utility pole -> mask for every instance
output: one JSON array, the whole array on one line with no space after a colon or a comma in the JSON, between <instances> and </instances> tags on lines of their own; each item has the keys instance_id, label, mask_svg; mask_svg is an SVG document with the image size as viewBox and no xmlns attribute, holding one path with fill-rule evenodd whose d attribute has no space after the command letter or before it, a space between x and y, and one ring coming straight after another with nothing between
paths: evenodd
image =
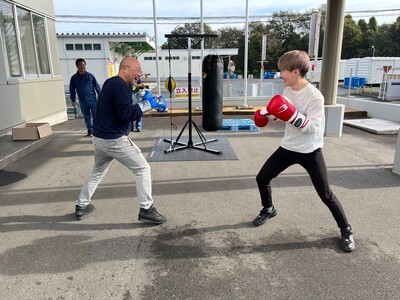
<instances>
[{"instance_id":1,"label":"utility pole","mask_svg":"<svg viewBox=\"0 0 400 300\"><path fill-rule=\"evenodd\" d=\"M261 60L260 77L260 90L262 93L262 81L264 73L264 62L266 59L266 55L267 41L267 37L266 35L262 35L262 47ZM261 96L261 93L260 94Z\"/></svg>"},{"instance_id":2,"label":"utility pole","mask_svg":"<svg viewBox=\"0 0 400 300\"><path fill-rule=\"evenodd\" d=\"M312 81L314 81L318 82L316 68L317 70L319 41L320 29L321 12L319 9L318 11L312 14L311 17L309 44L308 53L309 56L314 58L314 68L312 71Z\"/></svg>"}]
</instances>

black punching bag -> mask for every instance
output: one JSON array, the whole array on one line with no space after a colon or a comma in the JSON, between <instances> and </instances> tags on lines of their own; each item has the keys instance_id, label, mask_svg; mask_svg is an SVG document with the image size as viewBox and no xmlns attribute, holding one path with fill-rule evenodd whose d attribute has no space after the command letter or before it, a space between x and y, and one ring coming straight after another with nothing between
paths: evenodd
<instances>
[{"instance_id":1,"label":"black punching bag","mask_svg":"<svg viewBox=\"0 0 400 300\"><path fill-rule=\"evenodd\" d=\"M222 129L223 101L223 60L217 55L208 55L203 59L202 70L202 127L208 131L216 131Z\"/></svg>"}]
</instances>

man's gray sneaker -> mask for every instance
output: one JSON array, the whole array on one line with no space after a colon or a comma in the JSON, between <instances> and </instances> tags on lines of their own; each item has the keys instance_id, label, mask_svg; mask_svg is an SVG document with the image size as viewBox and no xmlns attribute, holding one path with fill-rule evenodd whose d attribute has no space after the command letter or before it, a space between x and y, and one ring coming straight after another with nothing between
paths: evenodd
<instances>
[{"instance_id":1,"label":"man's gray sneaker","mask_svg":"<svg viewBox=\"0 0 400 300\"><path fill-rule=\"evenodd\" d=\"M75 210L75 215L77 220L81 220L88 214L94 210L94 206L91 204L90 204L82 206L76 205Z\"/></svg>"},{"instance_id":2,"label":"man's gray sneaker","mask_svg":"<svg viewBox=\"0 0 400 300\"><path fill-rule=\"evenodd\" d=\"M156 224L164 224L162 223L166 222L166 218L157 212L156 208L152 205L149 209L140 208L139 214L138 216L138 220L142 222L146 222Z\"/></svg>"}]
</instances>

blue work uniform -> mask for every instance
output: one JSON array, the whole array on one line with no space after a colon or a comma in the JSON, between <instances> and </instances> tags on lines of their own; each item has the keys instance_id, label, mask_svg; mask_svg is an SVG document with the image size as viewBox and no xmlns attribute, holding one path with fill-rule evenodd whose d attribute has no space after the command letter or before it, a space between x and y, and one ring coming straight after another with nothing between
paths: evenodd
<instances>
[{"instance_id":1,"label":"blue work uniform","mask_svg":"<svg viewBox=\"0 0 400 300\"><path fill-rule=\"evenodd\" d=\"M76 93L78 96L81 110L84 117L88 133L92 134L93 130L93 122L92 120L96 114L97 101L96 92L98 96L101 90L99 85L94 75L88 72L83 73L82 75L77 72L71 78L69 87L70 95L72 102L76 102Z\"/></svg>"}]
</instances>

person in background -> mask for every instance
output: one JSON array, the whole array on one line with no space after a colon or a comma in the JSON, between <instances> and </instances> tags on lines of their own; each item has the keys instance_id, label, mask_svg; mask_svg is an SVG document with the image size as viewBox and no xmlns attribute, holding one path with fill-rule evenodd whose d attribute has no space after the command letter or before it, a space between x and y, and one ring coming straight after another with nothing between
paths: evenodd
<instances>
[{"instance_id":1,"label":"person in background","mask_svg":"<svg viewBox=\"0 0 400 300\"><path fill-rule=\"evenodd\" d=\"M136 132L141 132L142 128L142 117L141 117L130 123L130 128L132 132L135 131L135 127L136 128ZM138 93L145 88L147 89L150 87L143 85L145 84L141 83L141 78L139 78L135 85L132 88L134 94L135 94L133 97L136 97L137 92ZM138 99L134 99L137 101L138 101Z\"/></svg>"},{"instance_id":2,"label":"person in background","mask_svg":"<svg viewBox=\"0 0 400 300\"><path fill-rule=\"evenodd\" d=\"M72 103L73 108L77 108L76 93L78 96L81 110L84 117L85 122L87 130L86 137L91 137L93 134L93 119L96 114L97 100L96 94L100 95L101 90L99 85L94 75L86 71L86 63L84 59L78 58L75 62L77 68L77 72L71 77L69 86L70 96Z\"/></svg>"}]
</instances>

